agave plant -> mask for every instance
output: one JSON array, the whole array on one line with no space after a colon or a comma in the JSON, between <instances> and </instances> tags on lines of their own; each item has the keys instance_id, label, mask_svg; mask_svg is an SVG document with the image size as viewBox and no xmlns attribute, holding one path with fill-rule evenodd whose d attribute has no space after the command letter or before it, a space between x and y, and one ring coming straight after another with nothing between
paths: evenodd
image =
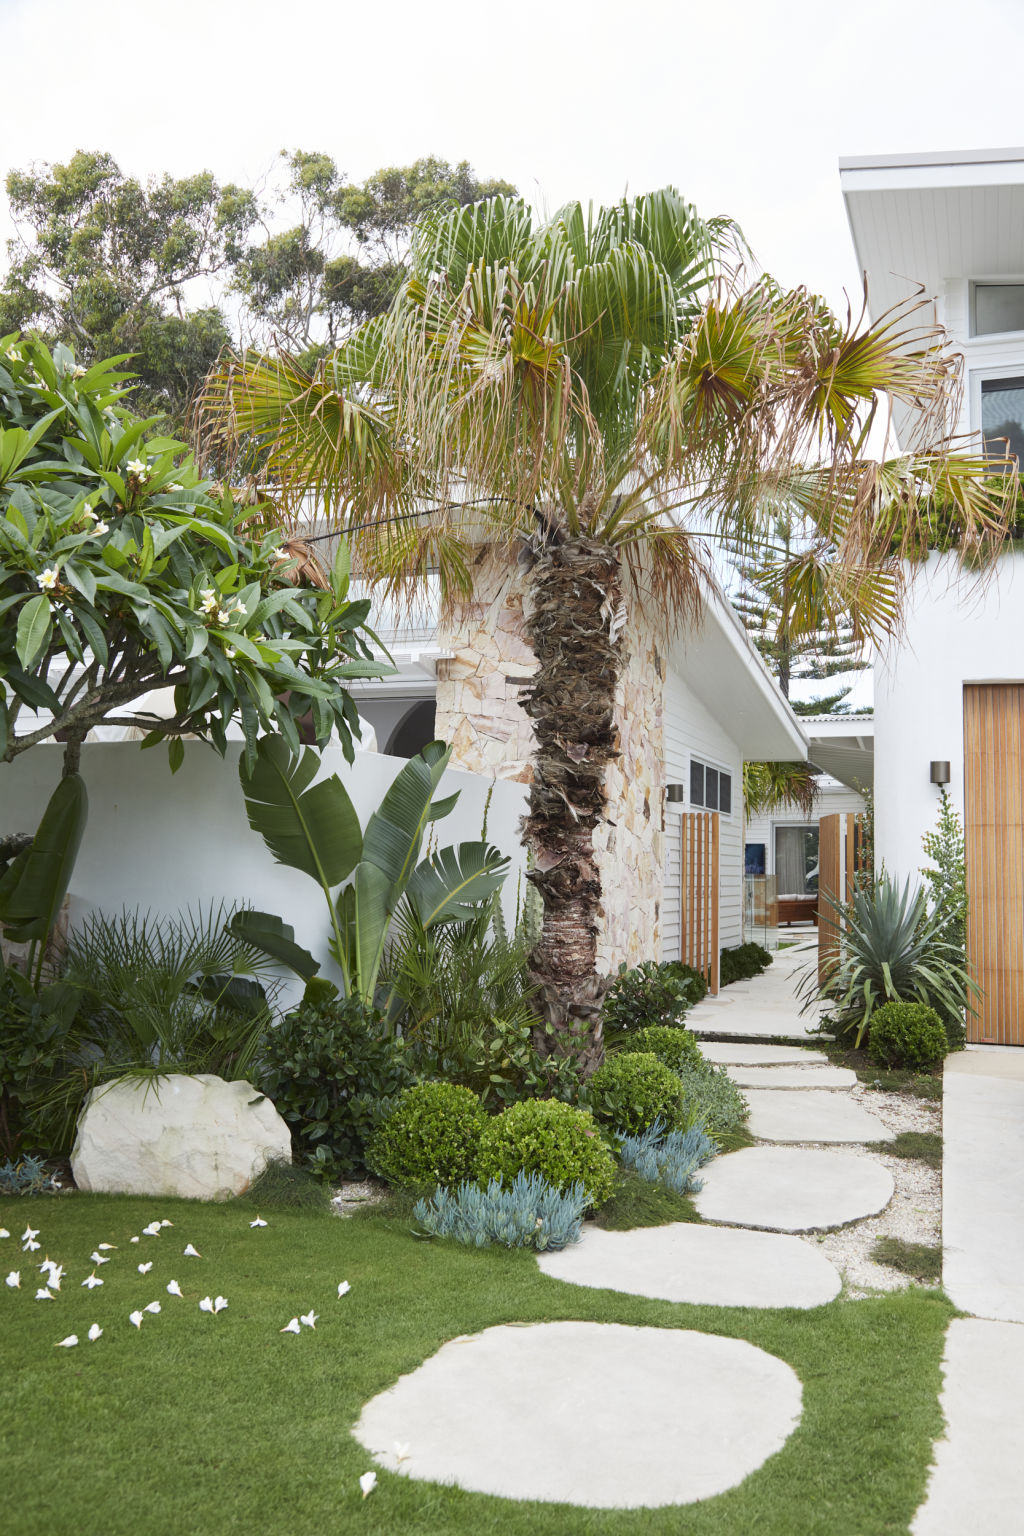
<instances>
[{"instance_id":1,"label":"agave plant","mask_svg":"<svg viewBox=\"0 0 1024 1536\"><path fill-rule=\"evenodd\" d=\"M938 912L928 913L925 892L906 883L900 888L883 875L873 890L857 891L847 905L829 899L840 928L839 951L820 987L816 968L806 974L800 985L806 1008L819 997L831 1004L841 1033L855 1033L854 1047L860 1048L873 1010L889 1001L919 1002L933 1007L942 1016L952 1045L962 1043L964 1015L978 989L964 967L963 954L945 937L945 918Z\"/></svg>"}]
</instances>

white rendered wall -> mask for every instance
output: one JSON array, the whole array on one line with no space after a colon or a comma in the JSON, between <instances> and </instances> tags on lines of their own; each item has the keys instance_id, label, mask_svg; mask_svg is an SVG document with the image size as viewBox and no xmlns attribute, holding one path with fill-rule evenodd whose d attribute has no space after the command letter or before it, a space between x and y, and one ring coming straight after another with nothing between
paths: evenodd
<instances>
[{"instance_id":1,"label":"white rendered wall","mask_svg":"<svg viewBox=\"0 0 1024 1536\"><path fill-rule=\"evenodd\" d=\"M742 879L743 865L742 754L734 741L689 688L681 674L670 665L665 686L664 724L667 783L683 783L688 798L690 757L732 774L732 814L720 816L719 872L720 876L719 932L721 948L733 947L742 943ZM680 805L667 804L665 815L666 872L662 917L662 958L668 960L680 958L681 812L702 808L690 807L688 800Z\"/></svg>"},{"instance_id":2,"label":"white rendered wall","mask_svg":"<svg viewBox=\"0 0 1024 1536\"><path fill-rule=\"evenodd\" d=\"M888 872L898 878L916 877L923 862L922 835L935 827L939 791L928 781L931 760L949 760L951 767L950 797L962 817L964 805L963 720L963 687L965 683L1024 682L1024 554L1009 553L1000 557L986 585L960 574L954 556L933 554L916 578L909 601L904 637L875 660L875 821L876 861L884 860Z\"/></svg>"},{"instance_id":3,"label":"white rendered wall","mask_svg":"<svg viewBox=\"0 0 1024 1536\"><path fill-rule=\"evenodd\" d=\"M241 748L231 743L225 760L200 742L185 742L185 761L176 776L170 773L165 750L141 750L137 743L87 743L82 750L82 770L89 796L89 820L71 885L71 920L93 909L113 914L128 906L167 915L208 902L244 903L280 916L294 928L297 942L327 960L328 922L322 892L306 875L277 865L260 838L248 825L237 769ZM517 830L527 799L525 787L450 769L443 777L438 795L461 792L457 808L434 828L441 846L479 839L488 792L493 790L488 815L488 839L513 861L502 896L511 921L525 861ZM33 831L61 774L62 747L47 743L0 767L0 831ZM349 767L339 746L324 751L320 777L337 772L364 823L404 764L404 760L378 754L358 754Z\"/></svg>"}]
</instances>

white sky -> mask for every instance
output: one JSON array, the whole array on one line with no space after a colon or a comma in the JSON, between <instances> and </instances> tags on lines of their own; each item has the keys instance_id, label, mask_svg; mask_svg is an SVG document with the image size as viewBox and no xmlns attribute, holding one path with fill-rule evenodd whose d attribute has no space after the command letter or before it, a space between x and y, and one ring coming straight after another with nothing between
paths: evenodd
<instances>
[{"instance_id":1,"label":"white sky","mask_svg":"<svg viewBox=\"0 0 1024 1536\"><path fill-rule=\"evenodd\" d=\"M837 159L842 154L1003 146L1024 143L1018 81L1024 44L1024 0L718 0L414 0L0 0L0 170L67 158L77 148L110 150L126 172L184 174L208 167L222 180L256 181L283 148L327 151L352 180L429 153L470 161L479 174L508 178L543 209L572 198L605 201L672 182L705 214L728 213L740 222L759 262L785 284L805 283L839 306L846 292L859 302L860 284L839 187ZM11 232L3 205L0 238Z\"/></svg>"}]
</instances>

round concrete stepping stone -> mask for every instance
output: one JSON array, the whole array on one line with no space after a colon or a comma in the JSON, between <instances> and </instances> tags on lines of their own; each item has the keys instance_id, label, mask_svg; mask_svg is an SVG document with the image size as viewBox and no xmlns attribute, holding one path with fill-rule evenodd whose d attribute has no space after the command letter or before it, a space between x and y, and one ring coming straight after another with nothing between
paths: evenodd
<instances>
[{"instance_id":1,"label":"round concrete stepping stone","mask_svg":"<svg viewBox=\"0 0 1024 1536\"><path fill-rule=\"evenodd\" d=\"M676 1222L663 1227L624 1231L587 1230L581 1242L560 1252L537 1256L540 1269L550 1277L578 1285L608 1289L675 1302L727 1306L812 1308L830 1302L841 1290L840 1276L828 1259L798 1238L739 1229Z\"/></svg>"},{"instance_id":2,"label":"round concrete stepping stone","mask_svg":"<svg viewBox=\"0 0 1024 1536\"><path fill-rule=\"evenodd\" d=\"M894 1139L894 1133L875 1116L846 1094L828 1091L759 1089L744 1092L750 1108L748 1129L755 1138L777 1142L830 1143L876 1142Z\"/></svg>"},{"instance_id":3,"label":"round concrete stepping stone","mask_svg":"<svg viewBox=\"0 0 1024 1536\"><path fill-rule=\"evenodd\" d=\"M702 1170L703 1187L694 1200L701 1215L708 1221L780 1232L816 1231L839 1227L878 1213L887 1206L895 1191L891 1173L871 1157L826 1150L780 1147L754 1147L720 1156Z\"/></svg>"},{"instance_id":4,"label":"round concrete stepping stone","mask_svg":"<svg viewBox=\"0 0 1024 1536\"><path fill-rule=\"evenodd\" d=\"M525 1326L503 1325L448 1342L429 1360L365 1406L353 1433L381 1465L413 1477L509 1498L564 1502L598 1508L639 1508L694 1502L734 1487L782 1447L800 1419L802 1396L800 1382L789 1365L746 1342L689 1331L569 1321ZM393 1449L396 1440L409 1448L400 1464Z\"/></svg>"},{"instance_id":5,"label":"round concrete stepping stone","mask_svg":"<svg viewBox=\"0 0 1024 1536\"><path fill-rule=\"evenodd\" d=\"M828 1058L825 1053L801 1048L797 1046L782 1046L766 1044L733 1042L709 1042L701 1042L700 1049L706 1059L716 1065L774 1066L789 1065L828 1065Z\"/></svg>"},{"instance_id":6,"label":"round concrete stepping stone","mask_svg":"<svg viewBox=\"0 0 1024 1536\"><path fill-rule=\"evenodd\" d=\"M727 1071L731 1079L741 1087L760 1089L848 1089L856 1086L858 1080L854 1070L830 1066L728 1066Z\"/></svg>"}]
</instances>

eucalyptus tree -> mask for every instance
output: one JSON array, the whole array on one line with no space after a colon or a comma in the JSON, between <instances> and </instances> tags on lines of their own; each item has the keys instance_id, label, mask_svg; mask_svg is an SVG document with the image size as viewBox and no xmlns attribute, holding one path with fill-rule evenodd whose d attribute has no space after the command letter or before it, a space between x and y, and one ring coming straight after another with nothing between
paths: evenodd
<instances>
[{"instance_id":1,"label":"eucalyptus tree","mask_svg":"<svg viewBox=\"0 0 1024 1536\"><path fill-rule=\"evenodd\" d=\"M284 355L228 357L206 387L198 428L216 448L261 449L286 511L298 516L311 505L351 535L359 568L397 588L435 569L447 600L472 587L472 545L484 540L503 545L526 568L527 628L538 668L522 699L537 738L525 833L545 914L530 966L548 1029L540 1044L577 1055L590 1068L601 1058L600 1006L605 983L595 968L601 879L594 853L594 832L606 814L605 769L615 754L614 709L630 606L658 615L670 627L698 614L715 536L755 549L781 503L798 507L810 533L800 552L805 578L820 572L884 625L889 622L901 555L917 540L928 501L937 494L958 508L966 546L976 553L1001 533L1006 486L978 455L952 453L944 425L958 375L937 331L909 309L870 325L837 319L820 298L746 273L738 230L726 219L703 220L672 188L589 212L575 203L540 221L523 201L501 198L424 220L414 235L410 272L388 314L368 322L310 374ZM869 460L866 441L886 395L918 410L920 434L906 452Z\"/></svg>"}]
</instances>

